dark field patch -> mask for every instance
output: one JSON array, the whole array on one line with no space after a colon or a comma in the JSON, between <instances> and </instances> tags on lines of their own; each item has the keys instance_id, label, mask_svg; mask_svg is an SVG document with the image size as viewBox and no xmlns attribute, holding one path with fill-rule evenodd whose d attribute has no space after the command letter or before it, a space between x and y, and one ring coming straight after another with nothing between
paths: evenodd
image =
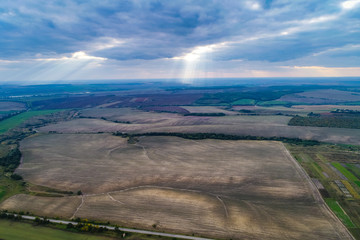
<instances>
[{"instance_id":1,"label":"dark field patch","mask_svg":"<svg viewBox=\"0 0 360 240\"><path fill-rule=\"evenodd\" d=\"M18 102L12 102L0 101L0 112L17 111L25 110L26 109L26 105L24 103Z\"/></svg>"},{"instance_id":2,"label":"dark field patch","mask_svg":"<svg viewBox=\"0 0 360 240\"><path fill-rule=\"evenodd\" d=\"M175 106L155 106L151 107L145 107L141 109L147 111L165 112L175 113L186 114L190 113L189 111L181 107Z\"/></svg>"}]
</instances>

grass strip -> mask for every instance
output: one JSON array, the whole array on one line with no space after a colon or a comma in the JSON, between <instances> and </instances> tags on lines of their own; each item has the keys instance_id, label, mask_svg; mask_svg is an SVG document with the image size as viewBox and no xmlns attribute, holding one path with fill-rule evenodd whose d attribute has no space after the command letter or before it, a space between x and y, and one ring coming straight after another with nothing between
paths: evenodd
<instances>
[{"instance_id":1,"label":"grass strip","mask_svg":"<svg viewBox=\"0 0 360 240\"><path fill-rule=\"evenodd\" d=\"M346 168L358 178L359 178L360 174L360 168L357 167L353 164L346 163L345 166L346 164Z\"/></svg>"},{"instance_id":2,"label":"grass strip","mask_svg":"<svg viewBox=\"0 0 360 240\"><path fill-rule=\"evenodd\" d=\"M326 198L325 201L330 208L336 215L344 224L346 226L350 228L354 228L356 227L347 214L345 213L336 200L330 198Z\"/></svg>"},{"instance_id":3,"label":"grass strip","mask_svg":"<svg viewBox=\"0 0 360 240\"><path fill-rule=\"evenodd\" d=\"M241 100L237 100L231 103L233 105L255 105L256 101L253 99L239 99Z\"/></svg>"},{"instance_id":4,"label":"grass strip","mask_svg":"<svg viewBox=\"0 0 360 240\"><path fill-rule=\"evenodd\" d=\"M37 226L27 223L23 223L5 220L0 220L0 228L1 238L12 240L21 240L19 239L36 240L40 239L47 240L61 240L65 239L82 240L100 240L98 239L106 240L104 239L110 240L110 238L99 236L95 236L87 234L78 233L74 233L61 230L54 229L49 227Z\"/></svg>"},{"instance_id":5,"label":"grass strip","mask_svg":"<svg viewBox=\"0 0 360 240\"><path fill-rule=\"evenodd\" d=\"M342 173L345 177L351 181L356 182L354 181L359 181L359 179L355 176L339 163L337 162L332 162L331 164Z\"/></svg>"},{"instance_id":6,"label":"grass strip","mask_svg":"<svg viewBox=\"0 0 360 240\"><path fill-rule=\"evenodd\" d=\"M282 101L273 100L271 101L266 101L258 102L257 105L264 106L269 106L278 105L282 106L287 105L291 105L291 103L290 102Z\"/></svg>"}]
</instances>

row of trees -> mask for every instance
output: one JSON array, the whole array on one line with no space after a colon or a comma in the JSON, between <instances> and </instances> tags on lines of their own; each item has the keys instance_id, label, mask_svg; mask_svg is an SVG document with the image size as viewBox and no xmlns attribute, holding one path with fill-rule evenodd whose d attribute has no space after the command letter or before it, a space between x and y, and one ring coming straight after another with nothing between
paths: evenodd
<instances>
[{"instance_id":1,"label":"row of trees","mask_svg":"<svg viewBox=\"0 0 360 240\"><path fill-rule=\"evenodd\" d=\"M15 220L20 220L22 219L21 215L17 215L10 213L4 212L6 211L1 211L0 214L0 219L4 219Z\"/></svg>"},{"instance_id":2,"label":"row of trees","mask_svg":"<svg viewBox=\"0 0 360 240\"><path fill-rule=\"evenodd\" d=\"M297 116L293 117L289 122L288 125L293 126L309 126L322 127L343 128L347 128L360 129L360 117L334 116L320 116L308 115L307 117Z\"/></svg>"},{"instance_id":3,"label":"row of trees","mask_svg":"<svg viewBox=\"0 0 360 240\"><path fill-rule=\"evenodd\" d=\"M293 144L299 144L307 146L311 146L320 144L320 142L313 140L305 140L297 138L276 137L276 136L271 137L253 136L249 135L245 136L236 135L232 135L217 133L187 133L165 132L154 132L139 134L132 134L117 132L113 135L123 137L132 138L140 136L174 136L183 138L188 139L196 140L207 139L233 140L263 140L280 141Z\"/></svg>"},{"instance_id":4,"label":"row of trees","mask_svg":"<svg viewBox=\"0 0 360 240\"><path fill-rule=\"evenodd\" d=\"M221 113L186 113L188 114L184 114L184 116L208 116L217 117L224 116L227 114Z\"/></svg>"},{"instance_id":5,"label":"row of trees","mask_svg":"<svg viewBox=\"0 0 360 240\"><path fill-rule=\"evenodd\" d=\"M107 231L109 230L106 228L97 226L90 223L80 223L76 224L68 223L66 226L67 229L72 229L84 232L101 233Z\"/></svg>"},{"instance_id":6,"label":"row of trees","mask_svg":"<svg viewBox=\"0 0 360 240\"><path fill-rule=\"evenodd\" d=\"M335 111L331 111L331 113L342 114L347 114L356 115L360 115L360 111L356 110L346 109L336 109Z\"/></svg>"}]
</instances>

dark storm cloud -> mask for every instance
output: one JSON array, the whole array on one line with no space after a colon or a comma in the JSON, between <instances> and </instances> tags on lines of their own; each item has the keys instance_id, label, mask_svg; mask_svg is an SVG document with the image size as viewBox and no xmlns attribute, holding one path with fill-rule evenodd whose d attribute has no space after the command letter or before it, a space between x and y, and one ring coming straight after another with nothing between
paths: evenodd
<instances>
[{"instance_id":1,"label":"dark storm cloud","mask_svg":"<svg viewBox=\"0 0 360 240\"><path fill-rule=\"evenodd\" d=\"M276 62L294 59L350 44L357 44L360 38L358 29L359 23L359 7L345 11L341 7L341 1L275 0L250 1L224 0L182 0L162 1L158 0L82 1L8 0L3 0L0 6L0 59L16 59L69 54L79 51L83 51L94 56L119 60L140 59L147 60L180 56L192 51L197 46L230 42L226 48L215 50L214 56L221 60L239 59ZM280 32L295 29L287 35Z\"/></svg>"}]
</instances>

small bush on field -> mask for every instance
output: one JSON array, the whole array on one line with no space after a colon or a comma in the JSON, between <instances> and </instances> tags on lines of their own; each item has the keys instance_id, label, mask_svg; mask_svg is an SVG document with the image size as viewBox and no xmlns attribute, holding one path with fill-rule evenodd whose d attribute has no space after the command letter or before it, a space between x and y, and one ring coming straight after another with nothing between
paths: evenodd
<instances>
[{"instance_id":1,"label":"small bush on field","mask_svg":"<svg viewBox=\"0 0 360 240\"><path fill-rule=\"evenodd\" d=\"M11 177L11 179L16 180L23 180L23 177L17 174L12 174Z\"/></svg>"}]
</instances>

